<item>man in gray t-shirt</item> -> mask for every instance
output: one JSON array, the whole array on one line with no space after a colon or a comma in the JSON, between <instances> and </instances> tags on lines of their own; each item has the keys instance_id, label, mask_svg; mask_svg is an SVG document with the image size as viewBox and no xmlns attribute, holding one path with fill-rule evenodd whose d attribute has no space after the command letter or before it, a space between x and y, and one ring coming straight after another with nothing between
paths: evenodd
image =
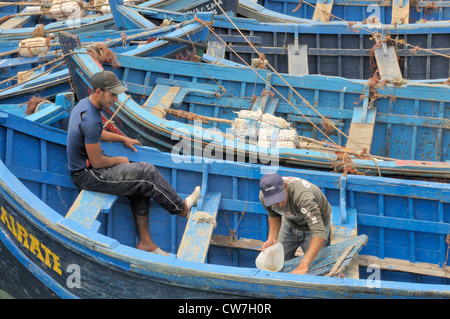
<instances>
[{"instance_id":1,"label":"man in gray t-shirt","mask_svg":"<svg viewBox=\"0 0 450 319\"><path fill-rule=\"evenodd\" d=\"M325 196L317 186L299 178L291 177L283 177L276 173L271 173L263 176L260 181L260 190L259 199L268 213L269 217L269 235L267 240L263 246L263 250L277 243L278 241L282 243L285 253L285 260L293 258L296 250L300 246L305 254L304 258L300 264L293 272L299 274L307 274L310 265L317 255L320 249L328 242L330 225L331 210L331 206Z\"/></svg>"}]
</instances>

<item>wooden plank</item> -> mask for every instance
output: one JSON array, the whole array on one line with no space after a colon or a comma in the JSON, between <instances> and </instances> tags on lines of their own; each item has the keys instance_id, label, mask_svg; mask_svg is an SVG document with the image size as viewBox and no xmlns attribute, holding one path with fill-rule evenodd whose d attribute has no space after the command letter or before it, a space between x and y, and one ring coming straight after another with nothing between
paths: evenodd
<instances>
[{"instance_id":1,"label":"wooden plank","mask_svg":"<svg viewBox=\"0 0 450 319\"><path fill-rule=\"evenodd\" d=\"M349 239L357 237L357 221L356 210L345 206L346 212L345 224L341 220L341 207L337 206L332 206L332 211L330 233L330 244L334 245ZM348 278L359 279L359 272L357 260L357 254L352 258L356 261L350 265L348 265L346 270L344 273L345 277Z\"/></svg>"},{"instance_id":2,"label":"wooden plank","mask_svg":"<svg viewBox=\"0 0 450 319\"><path fill-rule=\"evenodd\" d=\"M169 86L165 85L157 84L154 89L152 93L148 98L142 107L151 108L151 114L152 114L161 118L164 118L166 113L165 109L171 107L172 103L182 87Z\"/></svg>"},{"instance_id":3,"label":"wooden plank","mask_svg":"<svg viewBox=\"0 0 450 319\"><path fill-rule=\"evenodd\" d=\"M368 98L367 101L365 100L363 107L354 107L352 122L349 131L349 138L346 145L346 148L356 151L361 151L363 146L369 152L371 147L372 142L376 116L377 110L375 107L368 108Z\"/></svg>"},{"instance_id":4,"label":"wooden plank","mask_svg":"<svg viewBox=\"0 0 450 319\"><path fill-rule=\"evenodd\" d=\"M397 54L394 46L388 46L383 42L382 46L375 48L374 53L376 59L377 65L381 79L391 81L394 79L398 80L403 78L400 69L398 62Z\"/></svg>"},{"instance_id":5,"label":"wooden plank","mask_svg":"<svg viewBox=\"0 0 450 319\"><path fill-rule=\"evenodd\" d=\"M354 246L348 253L344 261L342 262L341 267L345 269L353 260L357 255L357 254L367 242L368 239L366 235L360 235L360 236L346 240L330 246L321 249L309 269L308 275L315 275L322 276L328 274L339 259L346 251L349 247ZM296 268L300 263L304 256L304 255L285 261L284 265L281 272L290 272Z\"/></svg>"},{"instance_id":6,"label":"wooden plank","mask_svg":"<svg viewBox=\"0 0 450 319\"><path fill-rule=\"evenodd\" d=\"M288 66L289 74L297 75L301 76L309 74L308 63L308 45L299 45L298 48L293 44L288 44Z\"/></svg>"},{"instance_id":7,"label":"wooden plank","mask_svg":"<svg viewBox=\"0 0 450 319\"><path fill-rule=\"evenodd\" d=\"M207 253L211 240L212 232L214 228L214 224L209 222L205 223L196 222L194 218L196 213L193 212L187 223L184 234L179 247L177 255L177 258L188 261L205 262ZM208 193L203 204L203 212L209 214L215 221L221 198L221 193Z\"/></svg>"},{"instance_id":8,"label":"wooden plank","mask_svg":"<svg viewBox=\"0 0 450 319\"><path fill-rule=\"evenodd\" d=\"M409 24L410 3L409 0L393 0L392 3L392 15L391 24Z\"/></svg>"},{"instance_id":9,"label":"wooden plank","mask_svg":"<svg viewBox=\"0 0 450 319\"><path fill-rule=\"evenodd\" d=\"M442 267L438 265L420 262L419 263L415 263L405 260L391 258L387 258L381 259L375 256L363 255L359 255L359 266L367 267L371 265L375 265L385 270L398 271L423 275L439 277L446 278L450 278L450 271L445 271Z\"/></svg>"},{"instance_id":10,"label":"wooden plank","mask_svg":"<svg viewBox=\"0 0 450 319\"><path fill-rule=\"evenodd\" d=\"M251 111L256 111L261 108L262 113L274 114L275 110L278 106L279 98L274 98L267 96L269 95L265 95L263 96L259 96L255 101L252 107Z\"/></svg>"},{"instance_id":11,"label":"wooden plank","mask_svg":"<svg viewBox=\"0 0 450 319\"><path fill-rule=\"evenodd\" d=\"M329 22L330 21L331 13L333 6L333 0L330 0L326 3L321 2L317 1L316 5L312 20L315 21Z\"/></svg>"},{"instance_id":12,"label":"wooden plank","mask_svg":"<svg viewBox=\"0 0 450 319\"><path fill-rule=\"evenodd\" d=\"M90 191L82 190L73 204L65 217L66 218L70 219L87 228L97 231L101 223L96 222L97 217L101 212L108 213L117 199L117 196L109 194Z\"/></svg>"},{"instance_id":13,"label":"wooden plank","mask_svg":"<svg viewBox=\"0 0 450 319\"><path fill-rule=\"evenodd\" d=\"M352 123L350 127L349 134L349 139L347 142L346 148L355 151L361 151L363 146L366 150L370 152L370 148L372 143L374 124L358 123Z\"/></svg>"},{"instance_id":14,"label":"wooden plank","mask_svg":"<svg viewBox=\"0 0 450 319\"><path fill-rule=\"evenodd\" d=\"M217 41L209 41L208 44L208 48L206 52L206 54L212 56L216 58L224 59L225 57L226 46L223 42Z\"/></svg>"}]
</instances>

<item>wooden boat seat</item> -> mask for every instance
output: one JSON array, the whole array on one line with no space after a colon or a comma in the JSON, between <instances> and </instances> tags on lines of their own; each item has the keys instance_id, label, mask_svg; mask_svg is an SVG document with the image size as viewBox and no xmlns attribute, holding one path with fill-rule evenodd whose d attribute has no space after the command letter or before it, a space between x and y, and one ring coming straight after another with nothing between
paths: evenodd
<instances>
[{"instance_id":1,"label":"wooden boat seat","mask_svg":"<svg viewBox=\"0 0 450 319\"><path fill-rule=\"evenodd\" d=\"M399 80L403 79L399 65L398 60L397 52L396 51L395 46L391 45L392 46L387 46L386 42L383 41L379 47L375 48L374 53L379 73L382 80L386 80L391 81L395 79Z\"/></svg>"},{"instance_id":2,"label":"wooden boat seat","mask_svg":"<svg viewBox=\"0 0 450 319\"><path fill-rule=\"evenodd\" d=\"M331 17L331 13L333 6L333 0L319 0L321 1L317 1L315 9L312 20L315 21L329 22Z\"/></svg>"},{"instance_id":3,"label":"wooden boat seat","mask_svg":"<svg viewBox=\"0 0 450 319\"><path fill-rule=\"evenodd\" d=\"M188 261L205 262L207 253L211 240L212 233L214 228L214 223L208 222L197 222L194 217L197 212L192 211L191 216L188 221L177 254L177 258ZM203 205L203 212L209 214L214 221L217 215L222 195L221 193L207 193Z\"/></svg>"},{"instance_id":4,"label":"wooden boat seat","mask_svg":"<svg viewBox=\"0 0 450 319\"><path fill-rule=\"evenodd\" d=\"M357 255L357 254L367 242L368 238L366 235L360 235L358 236L321 249L315 259L312 263L309 270L308 275L327 276L337 275L343 273ZM304 255L289 260L285 262L281 272L289 272L295 269L300 263L304 256ZM333 273L329 273L333 270Z\"/></svg>"},{"instance_id":5,"label":"wooden boat seat","mask_svg":"<svg viewBox=\"0 0 450 319\"><path fill-rule=\"evenodd\" d=\"M364 101L362 107L354 107L351 125L350 126L346 148L357 152L362 151L362 148L364 148L369 152L370 152L372 141L377 111L376 107L369 107L369 87L366 87L364 91Z\"/></svg>"},{"instance_id":6,"label":"wooden boat seat","mask_svg":"<svg viewBox=\"0 0 450 319\"><path fill-rule=\"evenodd\" d=\"M100 213L109 213L113 205L118 197L114 195L104 193L82 190L73 204L65 217L74 221L81 225L94 231L97 231L100 226L100 222L96 220Z\"/></svg>"},{"instance_id":7,"label":"wooden boat seat","mask_svg":"<svg viewBox=\"0 0 450 319\"><path fill-rule=\"evenodd\" d=\"M410 5L410 1L408 0L396 0L392 1L392 15L391 24L409 24Z\"/></svg>"},{"instance_id":8,"label":"wooden boat seat","mask_svg":"<svg viewBox=\"0 0 450 319\"><path fill-rule=\"evenodd\" d=\"M152 114L161 118L164 118L166 113L165 109L169 109L172 105L177 107L181 105L186 95L194 93L198 95L207 96L214 96L216 93L221 91L220 86L212 84L196 83L178 80L174 80L159 78L156 81L156 85L151 94L142 107L151 109Z\"/></svg>"},{"instance_id":9,"label":"wooden boat seat","mask_svg":"<svg viewBox=\"0 0 450 319\"><path fill-rule=\"evenodd\" d=\"M288 44L288 66L289 74L301 76L309 74L308 59L308 46L304 44L299 45L297 39L294 44Z\"/></svg>"}]
</instances>

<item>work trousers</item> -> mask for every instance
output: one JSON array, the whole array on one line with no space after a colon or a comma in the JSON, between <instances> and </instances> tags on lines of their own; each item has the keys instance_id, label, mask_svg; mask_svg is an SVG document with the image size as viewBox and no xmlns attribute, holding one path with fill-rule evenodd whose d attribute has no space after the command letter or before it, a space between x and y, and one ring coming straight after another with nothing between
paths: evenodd
<instances>
[{"instance_id":1,"label":"work trousers","mask_svg":"<svg viewBox=\"0 0 450 319\"><path fill-rule=\"evenodd\" d=\"M86 168L71 174L74 184L81 189L106 193L129 198L132 212L143 217L149 213L150 203L151 198L171 214L180 214L185 206L184 202L168 182L152 164L145 162L132 162L134 163L121 164L106 168L97 169L91 168Z\"/></svg>"},{"instance_id":2,"label":"work trousers","mask_svg":"<svg viewBox=\"0 0 450 319\"><path fill-rule=\"evenodd\" d=\"M286 261L295 257L295 253L299 246L305 254L308 250L312 240L312 232L309 230L301 230L297 229L291 226L283 217L281 227L279 232L278 241L282 243L284 251ZM327 239L324 244L324 247L329 245L330 226L329 223L325 226L325 230L327 237Z\"/></svg>"}]
</instances>

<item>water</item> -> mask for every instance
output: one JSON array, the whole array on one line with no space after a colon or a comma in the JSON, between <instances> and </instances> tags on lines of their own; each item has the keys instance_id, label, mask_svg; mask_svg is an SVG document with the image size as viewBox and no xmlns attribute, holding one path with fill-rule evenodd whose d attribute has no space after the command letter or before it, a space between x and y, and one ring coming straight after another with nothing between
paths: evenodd
<instances>
[{"instance_id":1,"label":"water","mask_svg":"<svg viewBox=\"0 0 450 319\"><path fill-rule=\"evenodd\" d=\"M6 292L0 289L0 299L16 299L10 295Z\"/></svg>"}]
</instances>

